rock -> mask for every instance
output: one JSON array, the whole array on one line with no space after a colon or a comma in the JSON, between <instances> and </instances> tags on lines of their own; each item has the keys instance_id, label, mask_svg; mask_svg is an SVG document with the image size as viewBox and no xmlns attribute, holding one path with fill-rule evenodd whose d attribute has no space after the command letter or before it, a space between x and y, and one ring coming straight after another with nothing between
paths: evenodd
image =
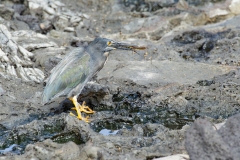
<instances>
[{"instance_id":1,"label":"rock","mask_svg":"<svg viewBox=\"0 0 240 160\"><path fill-rule=\"evenodd\" d=\"M152 160L178 160L189 159L189 156L184 154L176 154L178 155L174 155L161 158L155 158Z\"/></svg>"},{"instance_id":2,"label":"rock","mask_svg":"<svg viewBox=\"0 0 240 160\"><path fill-rule=\"evenodd\" d=\"M219 159L217 158L224 159L238 159L239 155L236 146L239 145L239 141L236 141L237 137L236 136L231 134L229 136L229 130L225 130L225 126L231 126L234 124L238 125L240 123L235 121L231 121L236 118L231 117L233 118L229 119L227 123L217 131L215 131L212 127L211 123L203 119L199 119L195 121L193 125L190 127L186 133L186 140L185 145L189 155L191 159ZM233 138L236 143L236 145L232 145L233 140Z\"/></svg>"},{"instance_id":3,"label":"rock","mask_svg":"<svg viewBox=\"0 0 240 160\"><path fill-rule=\"evenodd\" d=\"M17 30L29 30L30 28L28 24L22 21L17 20L13 20L11 24L11 28L16 31Z\"/></svg>"},{"instance_id":4,"label":"rock","mask_svg":"<svg viewBox=\"0 0 240 160\"><path fill-rule=\"evenodd\" d=\"M5 5L0 4L0 16L5 19L7 20L11 20L12 17L14 13L14 10L5 6Z\"/></svg>"},{"instance_id":5,"label":"rock","mask_svg":"<svg viewBox=\"0 0 240 160\"><path fill-rule=\"evenodd\" d=\"M145 21L144 19L140 19L136 20L132 22L131 22L128 24L124 26L124 29L129 33L133 33L141 29Z\"/></svg>"},{"instance_id":6,"label":"rock","mask_svg":"<svg viewBox=\"0 0 240 160\"><path fill-rule=\"evenodd\" d=\"M236 14L240 14L240 1L238 0L232 0L230 6L229 4L229 8L232 13L238 15Z\"/></svg>"},{"instance_id":7,"label":"rock","mask_svg":"<svg viewBox=\"0 0 240 160\"><path fill-rule=\"evenodd\" d=\"M43 32L43 33L47 33L48 31L52 30L53 26L51 22L50 21L46 21L44 22L39 24L40 27Z\"/></svg>"},{"instance_id":8,"label":"rock","mask_svg":"<svg viewBox=\"0 0 240 160\"><path fill-rule=\"evenodd\" d=\"M2 73L5 77L12 76L20 78L25 81L34 81L38 83L43 82L41 81L45 78L43 73L40 69L36 68L33 67L33 63L30 58L32 57L32 53L29 52L25 49L17 44L12 37L11 34L4 25L0 25L0 36L1 38L0 43L3 47L2 46L3 50L0 49L0 53L2 57L1 60L4 65L3 67L2 65ZM27 66L28 67L23 67L23 66ZM15 65L11 65L11 64L11 63Z\"/></svg>"},{"instance_id":9,"label":"rock","mask_svg":"<svg viewBox=\"0 0 240 160\"><path fill-rule=\"evenodd\" d=\"M65 30L63 31L70 32L74 32L76 30L72 27L67 27L63 29Z\"/></svg>"},{"instance_id":10,"label":"rock","mask_svg":"<svg viewBox=\"0 0 240 160\"><path fill-rule=\"evenodd\" d=\"M177 3L176 8L184 10L188 9L189 5L188 4L185 0L181 0Z\"/></svg>"},{"instance_id":11,"label":"rock","mask_svg":"<svg viewBox=\"0 0 240 160\"><path fill-rule=\"evenodd\" d=\"M229 147L225 145L225 143L221 137L221 136L217 134L217 131L213 130L211 123L207 121L202 119L199 119L195 121L195 122L188 130L186 133L186 140L185 145L189 155L191 159L214 159L219 158L230 159L235 158L231 156L231 151ZM203 147L202 144L203 144L206 143L207 145Z\"/></svg>"},{"instance_id":12,"label":"rock","mask_svg":"<svg viewBox=\"0 0 240 160\"><path fill-rule=\"evenodd\" d=\"M51 47L56 47L57 45L56 43L48 39L47 36L31 31L16 31L12 33L13 39L17 42L24 48L29 51L31 51L37 49ZM31 39L30 38L30 37L35 37Z\"/></svg>"},{"instance_id":13,"label":"rock","mask_svg":"<svg viewBox=\"0 0 240 160\"><path fill-rule=\"evenodd\" d=\"M29 144L26 148L26 153L22 155L14 157L16 158L14 159L27 159L32 158L30 159L48 160L57 159L71 159L69 160L77 159L81 156L80 153L79 147L74 143L73 142L69 142L65 144L62 144L54 143L52 140L48 139L47 140L33 144Z\"/></svg>"},{"instance_id":14,"label":"rock","mask_svg":"<svg viewBox=\"0 0 240 160\"><path fill-rule=\"evenodd\" d=\"M240 151L240 147L239 134L236 133L239 133L240 128L239 124L240 126L239 120L240 122L240 114L236 114L228 119L224 125L217 131L221 136L226 145L229 147L234 158L235 156L237 160L237 158L240 156L239 149Z\"/></svg>"},{"instance_id":15,"label":"rock","mask_svg":"<svg viewBox=\"0 0 240 160\"><path fill-rule=\"evenodd\" d=\"M77 24L83 19L81 17L77 16L73 16L72 18L71 16L70 22L73 26L77 26Z\"/></svg>"},{"instance_id":16,"label":"rock","mask_svg":"<svg viewBox=\"0 0 240 160\"><path fill-rule=\"evenodd\" d=\"M90 158L93 159L102 159L104 158L103 153L104 151L101 149L103 148L97 147L92 146L88 144L86 146L85 145L81 151L81 159L86 160Z\"/></svg>"},{"instance_id":17,"label":"rock","mask_svg":"<svg viewBox=\"0 0 240 160\"><path fill-rule=\"evenodd\" d=\"M0 84L0 96L2 96L5 92L5 91L1 86Z\"/></svg>"},{"instance_id":18,"label":"rock","mask_svg":"<svg viewBox=\"0 0 240 160\"><path fill-rule=\"evenodd\" d=\"M63 16L59 16L59 19L53 24L56 29L57 27L57 30L64 30L64 28L68 27L68 22L69 24L68 20L69 21L67 17Z\"/></svg>"},{"instance_id":19,"label":"rock","mask_svg":"<svg viewBox=\"0 0 240 160\"><path fill-rule=\"evenodd\" d=\"M127 61L118 63L117 61L108 61L104 68L98 73L98 79L102 79L107 77L110 75L118 79L122 78L131 80L136 83L140 85L146 85L150 83L173 83L188 84L195 83L201 79L210 79L217 75L224 74L235 68L230 67L220 66L209 65L198 63L186 63L182 64L182 63L165 60L166 61L157 61L154 60L150 61Z\"/></svg>"},{"instance_id":20,"label":"rock","mask_svg":"<svg viewBox=\"0 0 240 160\"><path fill-rule=\"evenodd\" d=\"M226 10L221 9L217 8L218 9L210 10L208 14L209 18L215 18L219 16L224 16L228 14L228 11Z\"/></svg>"}]
</instances>

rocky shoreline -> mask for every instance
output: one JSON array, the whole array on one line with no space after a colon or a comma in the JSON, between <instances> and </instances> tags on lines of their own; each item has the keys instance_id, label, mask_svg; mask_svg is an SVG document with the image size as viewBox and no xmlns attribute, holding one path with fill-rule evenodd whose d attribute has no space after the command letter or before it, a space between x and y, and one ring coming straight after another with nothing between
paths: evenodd
<instances>
[{"instance_id":1,"label":"rocky shoreline","mask_svg":"<svg viewBox=\"0 0 240 160\"><path fill-rule=\"evenodd\" d=\"M173 159L172 155L179 159L238 159L239 155L239 134L240 82L240 0L199 1L181 0L177 1L153 0L113 0L101 1L85 0L81 1L73 0L58 1L52 0L6 0L0 2L0 104L1 108L0 117L0 149L1 159L120 159ZM97 36L104 37L128 43L148 47L143 51L112 51L105 66L87 85L79 97L79 101L84 101L97 112L91 116L91 122L88 124L69 115L69 109L71 105L62 104L63 98L59 98L46 105L41 105L41 95L44 88L45 79L49 76L51 69L68 53L73 49L80 46L85 46ZM218 127L218 123L223 123L222 128Z\"/></svg>"}]
</instances>

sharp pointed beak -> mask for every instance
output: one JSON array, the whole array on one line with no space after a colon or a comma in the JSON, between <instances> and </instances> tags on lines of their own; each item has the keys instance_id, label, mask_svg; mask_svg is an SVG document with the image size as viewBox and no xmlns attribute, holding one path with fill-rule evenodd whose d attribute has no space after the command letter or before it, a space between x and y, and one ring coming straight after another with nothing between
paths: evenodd
<instances>
[{"instance_id":1,"label":"sharp pointed beak","mask_svg":"<svg viewBox=\"0 0 240 160\"><path fill-rule=\"evenodd\" d=\"M147 48L144 46L131 45L126 43L116 42L112 42L111 45L111 47L115 49L128 50L136 50L134 49L144 50Z\"/></svg>"}]
</instances>

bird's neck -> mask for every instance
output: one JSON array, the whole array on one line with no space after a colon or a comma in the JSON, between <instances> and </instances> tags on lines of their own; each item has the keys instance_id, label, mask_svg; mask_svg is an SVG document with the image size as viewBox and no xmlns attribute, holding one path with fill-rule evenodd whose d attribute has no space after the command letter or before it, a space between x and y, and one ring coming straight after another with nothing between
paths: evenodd
<instances>
[{"instance_id":1,"label":"bird's neck","mask_svg":"<svg viewBox=\"0 0 240 160\"><path fill-rule=\"evenodd\" d=\"M98 67L95 69L99 70L103 67L107 59L107 56L104 56L103 53L99 53L99 51L95 51L93 50L90 52L89 53L91 57L91 61L93 62L94 66L94 67Z\"/></svg>"}]
</instances>

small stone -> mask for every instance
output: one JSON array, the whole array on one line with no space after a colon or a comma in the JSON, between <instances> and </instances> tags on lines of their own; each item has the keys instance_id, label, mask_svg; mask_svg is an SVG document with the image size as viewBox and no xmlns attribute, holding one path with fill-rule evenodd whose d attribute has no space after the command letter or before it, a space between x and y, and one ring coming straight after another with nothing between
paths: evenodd
<instances>
[{"instance_id":1,"label":"small stone","mask_svg":"<svg viewBox=\"0 0 240 160\"><path fill-rule=\"evenodd\" d=\"M63 29L65 30L63 31L70 32L74 32L76 30L72 27L67 27Z\"/></svg>"},{"instance_id":2,"label":"small stone","mask_svg":"<svg viewBox=\"0 0 240 160\"><path fill-rule=\"evenodd\" d=\"M44 11L45 11L51 15L55 15L55 10L52 8L48 7L44 7Z\"/></svg>"},{"instance_id":3,"label":"small stone","mask_svg":"<svg viewBox=\"0 0 240 160\"><path fill-rule=\"evenodd\" d=\"M87 19L91 18L90 17L90 16L86 14L82 14L83 17Z\"/></svg>"},{"instance_id":4,"label":"small stone","mask_svg":"<svg viewBox=\"0 0 240 160\"><path fill-rule=\"evenodd\" d=\"M77 16L73 16L72 18L71 16L70 23L79 23L82 19L82 18Z\"/></svg>"},{"instance_id":5,"label":"small stone","mask_svg":"<svg viewBox=\"0 0 240 160\"><path fill-rule=\"evenodd\" d=\"M28 5L30 10L36 10L40 8L40 5L31 1L29 1Z\"/></svg>"},{"instance_id":6,"label":"small stone","mask_svg":"<svg viewBox=\"0 0 240 160\"><path fill-rule=\"evenodd\" d=\"M64 28L68 27L68 18L64 16L59 16L59 19L55 22L53 23L55 24L53 24L56 29L59 30L64 30Z\"/></svg>"}]
</instances>

